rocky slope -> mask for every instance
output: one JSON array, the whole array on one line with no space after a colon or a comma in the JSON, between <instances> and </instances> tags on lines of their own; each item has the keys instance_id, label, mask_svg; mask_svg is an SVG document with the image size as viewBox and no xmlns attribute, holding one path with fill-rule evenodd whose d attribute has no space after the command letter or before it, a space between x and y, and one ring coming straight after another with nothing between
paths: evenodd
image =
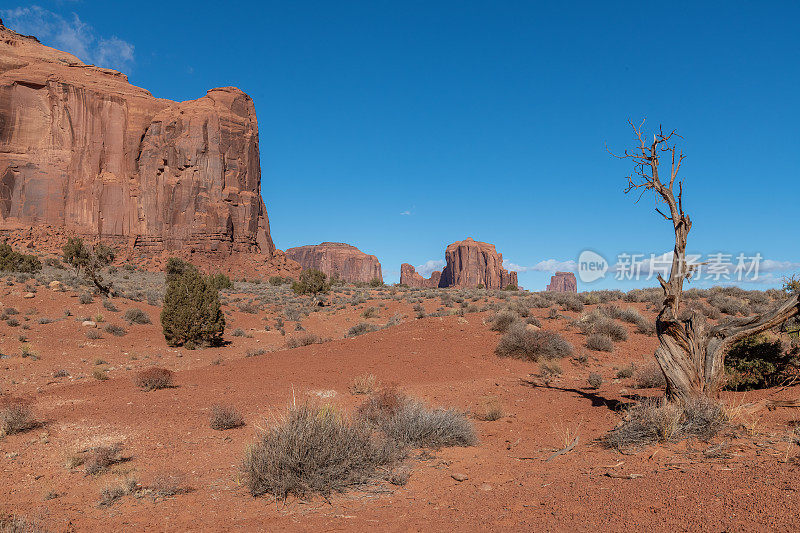
<instances>
[{"instance_id":1,"label":"rocky slope","mask_svg":"<svg viewBox=\"0 0 800 533\"><path fill-rule=\"evenodd\" d=\"M318 245L309 245L286 249L286 257L299 263L303 269L317 269L332 277L337 276L341 279L348 282L369 282L376 278L382 281L381 265L376 256L366 254L353 246L343 243L324 242Z\"/></svg>"},{"instance_id":2,"label":"rocky slope","mask_svg":"<svg viewBox=\"0 0 800 533\"><path fill-rule=\"evenodd\" d=\"M401 264L400 283L412 288L437 288L439 285L441 276L441 272L437 271L432 272L431 277L426 279L423 276L416 272L415 267L407 263Z\"/></svg>"},{"instance_id":3,"label":"rocky slope","mask_svg":"<svg viewBox=\"0 0 800 533\"><path fill-rule=\"evenodd\" d=\"M0 25L0 230L46 226L127 245L128 250L147 253L181 249L208 252L253 252L272 259L275 250L261 193L257 119L252 99L240 90L232 87L211 89L201 99L179 103L154 97L147 91L129 84L125 74L84 64L72 55L42 45L34 38L20 35Z\"/></svg>"},{"instance_id":4,"label":"rocky slope","mask_svg":"<svg viewBox=\"0 0 800 533\"><path fill-rule=\"evenodd\" d=\"M573 272L556 272L551 278L551 280L546 289L547 291L558 292L566 292L577 293L577 281Z\"/></svg>"}]
</instances>

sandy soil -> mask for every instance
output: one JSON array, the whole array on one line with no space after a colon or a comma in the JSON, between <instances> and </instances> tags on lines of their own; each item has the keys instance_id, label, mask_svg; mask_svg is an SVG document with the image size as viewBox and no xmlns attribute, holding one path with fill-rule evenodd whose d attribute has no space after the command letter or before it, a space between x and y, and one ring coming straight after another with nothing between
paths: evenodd
<instances>
[{"instance_id":1,"label":"sandy soil","mask_svg":"<svg viewBox=\"0 0 800 533\"><path fill-rule=\"evenodd\" d=\"M229 346L193 351L166 347L158 322L159 307L117 298L118 313L105 310L100 301L81 306L77 292L56 292L40 287L33 298L23 298L26 287L20 283L0 288L1 306L18 308L19 327L0 322L0 386L4 398L27 398L41 427L0 439L0 513L14 513L35 519L53 531L385 530L390 531L500 530L575 531L795 531L800 510L799 447L786 437L799 415L791 410L764 411L708 443L696 441L650 447L629 456L605 448L597 441L619 422L618 404L631 402L635 394L659 394L655 391L635 391L632 379L616 379L616 370L630 363L645 364L655 348L655 338L634 333L609 355L582 348L585 337L567 325L578 313L562 312L563 318L546 320L547 309L533 309L545 328L557 331L590 357L588 363L562 360L563 374L544 387L535 363L499 358L493 353L499 337L484 322L490 312L416 319L410 302L372 299L365 305L319 311L302 320L303 328L332 341L288 350L284 338L275 328L265 332L264 324L274 321L274 311L246 314L229 305L228 332L240 327L247 336L226 336ZM478 412L489 402L501 403L505 417L495 421L474 420L481 444L411 455L412 477L405 486L351 492L326 499L276 501L251 497L242 486L238 466L258 427L268 424L292 401L326 401L350 410L364 399L347 392L354 376L373 373L382 383L394 384L431 404ZM102 488L130 475L144 485L165 472L182 478L191 491L160 500L127 496L107 508L97 505ZM129 460L96 477L65 465L70 455L100 443L121 443ZM133 386L134 372L154 365L175 371L176 388L144 392ZM342 338L349 327L360 322L364 307L386 305L371 322L380 326L397 313L406 317L401 324L350 339ZM237 407L245 417L246 426L222 432L209 429L209 408L219 402ZM787 399L800 397L800 387L725 396L731 406L770 396ZM132 306L150 314L153 325L127 325L120 316ZM101 339L88 340L80 318L102 315ZM589 390L586 379L590 372L600 372L605 382L598 390ZM126 327L128 334L118 338L102 330L108 322ZM578 444L570 453L545 461L577 436ZM706 458L703 451L724 442L724 455ZM21 334L37 357L21 357ZM440 307L439 299L424 302L428 312ZM248 350L267 349L265 354L246 358ZM91 377L98 368L109 377L105 381ZM292 322L286 322L287 337L295 334ZM40 325L42 316L59 320ZM652 317L643 304L631 304ZM63 368L69 377L52 377ZM452 474L465 474L466 480L456 481Z\"/></svg>"}]
</instances>

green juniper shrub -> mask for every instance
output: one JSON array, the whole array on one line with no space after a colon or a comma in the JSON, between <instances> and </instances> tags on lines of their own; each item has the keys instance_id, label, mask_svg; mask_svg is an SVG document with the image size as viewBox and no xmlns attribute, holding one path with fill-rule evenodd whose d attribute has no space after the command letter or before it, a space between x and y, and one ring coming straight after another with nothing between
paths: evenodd
<instances>
[{"instance_id":1,"label":"green juniper shrub","mask_svg":"<svg viewBox=\"0 0 800 533\"><path fill-rule=\"evenodd\" d=\"M727 355L725 361L726 383L725 388L729 390L743 391L766 388L778 385L788 378L797 373L800 368L800 359L794 354L785 350L780 339L770 339L763 335L756 335L744 339L733 345Z\"/></svg>"},{"instance_id":2,"label":"green juniper shrub","mask_svg":"<svg viewBox=\"0 0 800 533\"><path fill-rule=\"evenodd\" d=\"M213 345L221 342L225 326L225 319L220 307L219 290L209 277L203 276L194 265L172 258L167 265L167 288L161 315L161 320L164 336L169 346L179 346L191 341L194 345Z\"/></svg>"},{"instance_id":3,"label":"green juniper shrub","mask_svg":"<svg viewBox=\"0 0 800 533\"><path fill-rule=\"evenodd\" d=\"M315 296L321 293L326 293L330 290L331 284L327 279L327 275L320 271L315 269L308 269L301 272L300 279L292 284L292 288L295 293L299 295L303 295L307 294Z\"/></svg>"},{"instance_id":4,"label":"green juniper shrub","mask_svg":"<svg viewBox=\"0 0 800 533\"><path fill-rule=\"evenodd\" d=\"M42 262L34 255L24 254L14 251L10 245L4 243L0 245L0 271L9 272L35 273L42 269Z\"/></svg>"}]
</instances>

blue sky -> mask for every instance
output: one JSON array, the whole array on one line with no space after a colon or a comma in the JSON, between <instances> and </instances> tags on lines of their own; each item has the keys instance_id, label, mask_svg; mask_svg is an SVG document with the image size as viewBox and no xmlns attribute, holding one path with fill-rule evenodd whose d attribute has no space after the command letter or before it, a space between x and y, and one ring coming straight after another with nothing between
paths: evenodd
<instances>
[{"instance_id":1,"label":"blue sky","mask_svg":"<svg viewBox=\"0 0 800 533\"><path fill-rule=\"evenodd\" d=\"M138 2L135 8L119 3L62 0L13 5L0 9L6 25L95 63L125 71L132 82L161 97L179 100L199 98L211 87L236 85L255 100L261 135L262 191L278 248L329 241L345 241L379 257L387 281L398 281L400 262L419 265L442 260L446 244L469 237L495 244L506 260L520 267L520 284L535 291L545 288L552 267L569 267L583 249L595 250L613 263L619 253L661 254L672 249L672 230L645 199L638 204L623 192L628 165L609 156L606 146L617 152L633 144L627 119L677 129L684 138L685 207L694 220L688 248L695 253L759 254L770 261L753 287L773 287L784 273L800 271L797 196L800 161L797 139L800 114L800 4L796 2L435 2ZM580 289L654 285L654 281L625 282L609 277Z\"/></svg>"}]
</instances>

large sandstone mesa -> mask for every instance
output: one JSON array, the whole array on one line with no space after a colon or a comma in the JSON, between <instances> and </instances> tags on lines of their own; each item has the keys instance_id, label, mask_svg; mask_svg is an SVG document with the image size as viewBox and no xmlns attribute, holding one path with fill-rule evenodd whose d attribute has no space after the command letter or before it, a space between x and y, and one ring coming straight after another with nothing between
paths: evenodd
<instances>
[{"instance_id":1,"label":"large sandstone mesa","mask_svg":"<svg viewBox=\"0 0 800 533\"><path fill-rule=\"evenodd\" d=\"M324 242L318 245L310 245L290 248L285 251L288 258L298 262L303 269L315 269L321 271L330 277L337 277L348 282L369 282L375 279L383 280L382 276L381 265L376 256L366 254L355 247L344 243Z\"/></svg>"},{"instance_id":2,"label":"large sandstone mesa","mask_svg":"<svg viewBox=\"0 0 800 533\"><path fill-rule=\"evenodd\" d=\"M441 272L437 271L433 271L430 278L427 279L415 271L415 267L407 263L401 264L400 283L412 288L435 288L439 287Z\"/></svg>"},{"instance_id":3,"label":"large sandstone mesa","mask_svg":"<svg viewBox=\"0 0 800 533\"><path fill-rule=\"evenodd\" d=\"M275 253L264 203L260 193L260 170L257 121L252 98L233 87L212 89L201 99L179 103L154 97L147 91L129 84L125 74L85 64L72 55L42 45L33 37L22 36L0 24L0 229L9 230L46 225L57 229L127 245L128 251L141 252L188 249L206 252L253 252L270 259Z\"/></svg>"},{"instance_id":4,"label":"large sandstone mesa","mask_svg":"<svg viewBox=\"0 0 800 533\"><path fill-rule=\"evenodd\" d=\"M551 278L551 280L546 289L547 291L556 292L566 292L577 293L577 281L574 273L570 272L559 272L561 271L555 273Z\"/></svg>"},{"instance_id":5,"label":"large sandstone mesa","mask_svg":"<svg viewBox=\"0 0 800 533\"><path fill-rule=\"evenodd\" d=\"M427 288L435 287L444 288L450 287L469 288L475 288L482 286L488 289L503 289L510 285L517 286L517 273L508 271L502 267L503 260L502 255L497 252L494 245L467 238L466 240L453 243L447 246L445 253L446 265L442 272L434 271L430 279L426 279L417 273L412 265L406 263L401 266L401 281L410 287Z\"/></svg>"},{"instance_id":6,"label":"large sandstone mesa","mask_svg":"<svg viewBox=\"0 0 800 533\"><path fill-rule=\"evenodd\" d=\"M451 287L472 288L482 285L488 289L501 289L511 285L517 286L517 273L508 271L502 267L502 254L497 252L494 245L467 238L466 240L453 243L447 246L445 253L446 265L441 274L440 287Z\"/></svg>"}]
</instances>

